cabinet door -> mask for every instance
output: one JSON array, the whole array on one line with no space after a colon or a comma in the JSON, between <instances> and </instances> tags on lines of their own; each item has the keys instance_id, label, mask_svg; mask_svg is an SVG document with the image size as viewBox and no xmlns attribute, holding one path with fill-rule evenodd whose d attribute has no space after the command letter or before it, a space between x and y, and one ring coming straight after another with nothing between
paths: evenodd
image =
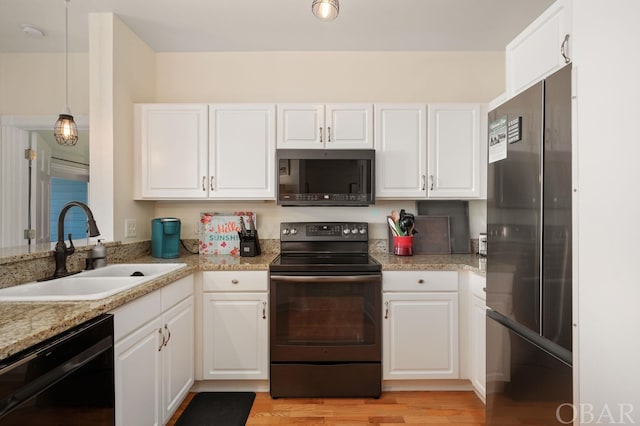
<instances>
[{"instance_id":1,"label":"cabinet door","mask_svg":"<svg viewBox=\"0 0 640 426\"><path fill-rule=\"evenodd\" d=\"M163 422L167 422L185 398L194 382L194 307L193 296L190 296L166 312L163 316L162 324L165 341L161 352L162 356L163 379L162 394Z\"/></svg>"},{"instance_id":2,"label":"cabinet door","mask_svg":"<svg viewBox=\"0 0 640 426\"><path fill-rule=\"evenodd\" d=\"M376 185L376 198L424 198L426 194L426 146L427 142L426 129L426 105L408 104L380 104L374 106L375 112Z\"/></svg>"},{"instance_id":3,"label":"cabinet door","mask_svg":"<svg viewBox=\"0 0 640 426\"><path fill-rule=\"evenodd\" d=\"M373 140L373 108L372 104L327 104L325 107L325 147L328 149L373 149L374 145Z\"/></svg>"},{"instance_id":4,"label":"cabinet door","mask_svg":"<svg viewBox=\"0 0 640 426\"><path fill-rule=\"evenodd\" d=\"M206 198L208 174L207 165L208 137L208 128L207 105L203 104L136 104L136 132L136 176L139 176L139 191L136 187L136 198L160 199L165 198Z\"/></svg>"},{"instance_id":5,"label":"cabinet door","mask_svg":"<svg viewBox=\"0 0 640 426\"><path fill-rule=\"evenodd\" d=\"M430 104L429 109L428 168L429 173L427 197L432 198L476 198L480 196L480 104Z\"/></svg>"},{"instance_id":6,"label":"cabinet door","mask_svg":"<svg viewBox=\"0 0 640 426\"><path fill-rule=\"evenodd\" d=\"M325 136L324 135L324 105L320 104L277 104L277 148L286 149L294 149L298 148L309 149L324 149Z\"/></svg>"},{"instance_id":7,"label":"cabinet door","mask_svg":"<svg viewBox=\"0 0 640 426\"><path fill-rule=\"evenodd\" d=\"M210 149L209 154L209 177L208 186L210 198L229 199L239 198L246 199L273 199L275 195L274 185L275 173L275 104L211 104L209 108Z\"/></svg>"},{"instance_id":8,"label":"cabinet door","mask_svg":"<svg viewBox=\"0 0 640 426\"><path fill-rule=\"evenodd\" d=\"M568 59L570 55L569 47L571 28L571 0L556 0L549 8L507 45L505 54L506 66L506 83L507 93L510 98L559 69L566 64L565 55Z\"/></svg>"},{"instance_id":9,"label":"cabinet door","mask_svg":"<svg viewBox=\"0 0 640 426\"><path fill-rule=\"evenodd\" d=\"M268 342L267 293L205 293L203 299L203 326L204 364L203 369L204 379L268 379Z\"/></svg>"},{"instance_id":10,"label":"cabinet door","mask_svg":"<svg viewBox=\"0 0 640 426\"><path fill-rule=\"evenodd\" d=\"M115 360L115 398L116 426L163 425L161 406L161 373L162 323L160 318L156 318L125 338L115 344L114 354Z\"/></svg>"},{"instance_id":11,"label":"cabinet door","mask_svg":"<svg viewBox=\"0 0 640 426\"><path fill-rule=\"evenodd\" d=\"M383 379L441 379L458 378L458 293L384 293L383 298L384 303L383 348Z\"/></svg>"},{"instance_id":12,"label":"cabinet door","mask_svg":"<svg viewBox=\"0 0 640 426\"><path fill-rule=\"evenodd\" d=\"M472 343L472 365L471 378L472 384L478 393L484 398L486 394L486 388L485 386L486 380L486 306L484 300L474 295L472 297L471 333Z\"/></svg>"}]
</instances>

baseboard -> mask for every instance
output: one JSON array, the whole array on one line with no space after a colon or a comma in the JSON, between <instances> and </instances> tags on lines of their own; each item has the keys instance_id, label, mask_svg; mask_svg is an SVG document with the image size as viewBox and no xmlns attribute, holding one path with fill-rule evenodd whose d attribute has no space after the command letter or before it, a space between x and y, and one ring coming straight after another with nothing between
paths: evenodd
<instances>
[{"instance_id":1,"label":"baseboard","mask_svg":"<svg viewBox=\"0 0 640 426\"><path fill-rule=\"evenodd\" d=\"M472 391L473 387L468 380L448 380L387 380L383 381L383 392L386 391Z\"/></svg>"}]
</instances>

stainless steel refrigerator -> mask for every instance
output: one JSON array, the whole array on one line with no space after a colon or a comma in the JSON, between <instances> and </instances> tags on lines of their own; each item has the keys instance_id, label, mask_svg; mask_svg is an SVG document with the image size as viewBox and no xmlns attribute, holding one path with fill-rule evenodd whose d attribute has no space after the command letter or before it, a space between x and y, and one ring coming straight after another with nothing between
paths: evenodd
<instances>
[{"instance_id":1,"label":"stainless steel refrigerator","mask_svg":"<svg viewBox=\"0 0 640 426\"><path fill-rule=\"evenodd\" d=\"M487 395L486 426L522 424L539 425L569 424L572 418L572 351L571 185L571 64L567 66L508 101L489 113L489 156L487 212Z\"/></svg>"}]
</instances>

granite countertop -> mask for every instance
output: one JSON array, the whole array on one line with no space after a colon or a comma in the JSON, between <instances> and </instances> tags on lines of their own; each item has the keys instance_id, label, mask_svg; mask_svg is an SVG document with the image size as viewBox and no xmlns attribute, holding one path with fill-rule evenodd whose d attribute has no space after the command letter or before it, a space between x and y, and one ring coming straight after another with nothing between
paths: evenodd
<instances>
[{"instance_id":1,"label":"granite countertop","mask_svg":"<svg viewBox=\"0 0 640 426\"><path fill-rule=\"evenodd\" d=\"M186 267L104 299L89 301L57 302L0 302L0 360L12 355L57 334L145 295L197 271L244 270L268 270L269 264L278 253L266 253L255 257L185 255L177 259L157 259L150 256L145 256L127 260L127 263L185 263ZM474 255L432 255L396 256L384 253L371 254L382 266L383 271L388 270L442 270L482 272L481 261Z\"/></svg>"}]
</instances>

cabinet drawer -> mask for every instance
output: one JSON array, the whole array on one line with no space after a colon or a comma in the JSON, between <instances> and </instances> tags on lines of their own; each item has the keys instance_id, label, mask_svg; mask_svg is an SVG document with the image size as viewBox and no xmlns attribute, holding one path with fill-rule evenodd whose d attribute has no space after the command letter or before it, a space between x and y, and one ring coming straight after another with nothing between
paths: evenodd
<instances>
[{"instance_id":1,"label":"cabinet drawer","mask_svg":"<svg viewBox=\"0 0 640 426\"><path fill-rule=\"evenodd\" d=\"M190 275L179 280L161 289L162 299L162 310L163 312L175 305L179 302L193 294L193 275Z\"/></svg>"},{"instance_id":2,"label":"cabinet drawer","mask_svg":"<svg viewBox=\"0 0 640 426\"><path fill-rule=\"evenodd\" d=\"M268 278L267 271L210 271L208 272L203 272L203 287L204 291L224 292L243 291L268 291Z\"/></svg>"},{"instance_id":3,"label":"cabinet drawer","mask_svg":"<svg viewBox=\"0 0 640 426\"><path fill-rule=\"evenodd\" d=\"M486 277L470 272L469 275L469 281L470 285L471 293L482 300L486 300Z\"/></svg>"},{"instance_id":4,"label":"cabinet drawer","mask_svg":"<svg viewBox=\"0 0 640 426\"><path fill-rule=\"evenodd\" d=\"M458 291L458 272L452 271L383 271L383 291L408 291L412 292L429 291Z\"/></svg>"},{"instance_id":5,"label":"cabinet drawer","mask_svg":"<svg viewBox=\"0 0 640 426\"><path fill-rule=\"evenodd\" d=\"M155 291L118 308L111 312L114 316L114 341L118 341L151 320L155 317L160 315L161 311L161 291Z\"/></svg>"}]
</instances>

